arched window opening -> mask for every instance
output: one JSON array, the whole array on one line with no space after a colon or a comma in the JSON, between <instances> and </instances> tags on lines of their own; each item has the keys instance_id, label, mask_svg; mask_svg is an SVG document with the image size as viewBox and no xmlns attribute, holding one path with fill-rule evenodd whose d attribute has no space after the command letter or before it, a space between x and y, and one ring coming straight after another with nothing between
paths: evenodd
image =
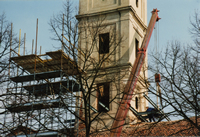
<instances>
[{"instance_id":1,"label":"arched window opening","mask_svg":"<svg viewBox=\"0 0 200 137\"><path fill-rule=\"evenodd\" d=\"M135 41L135 57L136 59L138 54L139 48L139 42L136 38Z\"/></svg>"},{"instance_id":2,"label":"arched window opening","mask_svg":"<svg viewBox=\"0 0 200 137\"><path fill-rule=\"evenodd\" d=\"M138 103L139 105L138 101L138 97L136 97L135 100L135 108L138 109Z\"/></svg>"},{"instance_id":3,"label":"arched window opening","mask_svg":"<svg viewBox=\"0 0 200 137\"><path fill-rule=\"evenodd\" d=\"M98 106L97 104L97 110L100 112L108 112L109 110L108 111L109 107L109 101L110 87L110 83L101 83L97 84L97 91L98 89L97 100L98 98L97 102Z\"/></svg>"},{"instance_id":4,"label":"arched window opening","mask_svg":"<svg viewBox=\"0 0 200 137\"><path fill-rule=\"evenodd\" d=\"M138 0L136 0L136 7L138 7Z\"/></svg>"}]
</instances>

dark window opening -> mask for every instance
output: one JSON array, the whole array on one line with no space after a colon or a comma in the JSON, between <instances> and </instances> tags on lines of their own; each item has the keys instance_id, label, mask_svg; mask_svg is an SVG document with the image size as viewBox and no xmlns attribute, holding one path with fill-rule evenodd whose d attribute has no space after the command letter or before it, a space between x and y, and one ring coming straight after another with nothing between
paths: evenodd
<instances>
[{"instance_id":1,"label":"dark window opening","mask_svg":"<svg viewBox=\"0 0 200 137\"><path fill-rule=\"evenodd\" d=\"M136 0L136 7L138 7L138 0Z\"/></svg>"},{"instance_id":2,"label":"dark window opening","mask_svg":"<svg viewBox=\"0 0 200 137\"><path fill-rule=\"evenodd\" d=\"M138 54L139 48L139 42L136 38L135 41L135 53L136 57L135 55L136 59Z\"/></svg>"},{"instance_id":3,"label":"dark window opening","mask_svg":"<svg viewBox=\"0 0 200 137\"><path fill-rule=\"evenodd\" d=\"M109 53L109 33L104 33L106 34L100 34L99 37L99 54L102 54Z\"/></svg>"},{"instance_id":4,"label":"dark window opening","mask_svg":"<svg viewBox=\"0 0 200 137\"><path fill-rule=\"evenodd\" d=\"M138 109L138 98L136 96L135 101L135 108Z\"/></svg>"},{"instance_id":5,"label":"dark window opening","mask_svg":"<svg viewBox=\"0 0 200 137\"><path fill-rule=\"evenodd\" d=\"M98 100L97 104L98 102L97 108L99 112L108 112L107 108L108 110L109 108L109 96L110 84L108 83L102 83L97 85L98 95ZM104 106L100 105L101 102Z\"/></svg>"}]
</instances>

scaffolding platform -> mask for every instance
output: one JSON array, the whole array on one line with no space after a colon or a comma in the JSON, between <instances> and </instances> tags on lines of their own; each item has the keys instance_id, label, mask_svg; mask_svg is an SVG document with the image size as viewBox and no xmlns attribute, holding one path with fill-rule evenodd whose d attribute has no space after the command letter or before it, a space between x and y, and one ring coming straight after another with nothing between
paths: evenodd
<instances>
[{"instance_id":1,"label":"scaffolding platform","mask_svg":"<svg viewBox=\"0 0 200 137\"><path fill-rule=\"evenodd\" d=\"M67 81L57 82L45 83L34 85L24 86L22 87L30 93L35 95L36 96L49 95L62 93L73 92L78 92L80 91L79 86L79 84L72 80ZM60 86L62 86L62 90L61 91Z\"/></svg>"},{"instance_id":2,"label":"scaffolding platform","mask_svg":"<svg viewBox=\"0 0 200 137\"><path fill-rule=\"evenodd\" d=\"M57 132L52 132L54 131L50 132L38 133L32 134L22 135L18 135L8 136L11 137L36 137L34 136L41 137L60 137L61 135Z\"/></svg>"},{"instance_id":3,"label":"scaffolding platform","mask_svg":"<svg viewBox=\"0 0 200 137\"><path fill-rule=\"evenodd\" d=\"M22 67L23 69L28 71L30 73L34 73L35 64L36 64L36 68L37 68L35 72L37 72L35 73L43 72L47 71L45 67L44 66L44 60L43 60L38 56L34 54L30 54L32 55L27 55L15 57L11 57L10 60L14 61L17 65Z\"/></svg>"},{"instance_id":4,"label":"scaffolding platform","mask_svg":"<svg viewBox=\"0 0 200 137\"><path fill-rule=\"evenodd\" d=\"M80 86L76 79L78 74L85 74L79 67L76 60L71 59L62 49L57 51L47 52L41 55L37 55L33 54L20 56L19 54L13 58L10 54L10 68L13 68L12 73L10 78L11 86L6 89L7 95L5 99L5 108L8 115L12 117L11 121L8 119L6 122L6 127L17 127L20 121L28 127L36 129L41 126L42 123L49 127L52 131L55 130L60 131L58 132L49 132L45 129L39 130L41 132L34 133L36 132L29 133L25 131L27 136L58 136L62 135L58 133L61 132L71 135L73 133L72 129L73 129L76 121L73 113L78 113L75 110L76 104L79 102L76 102L76 92L81 91ZM50 118L45 117L43 111L47 114L56 112L56 117L58 121ZM23 136L25 135L15 134L15 136ZM26 118L30 116L34 116L35 117ZM27 119L24 122L24 117ZM39 117L41 120L37 121ZM19 118L15 116L19 116ZM68 119L70 116L70 120ZM10 75L10 69L9 72Z\"/></svg>"},{"instance_id":5,"label":"scaffolding platform","mask_svg":"<svg viewBox=\"0 0 200 137\"><path fill-rule=\"evenodd\" d=\"M35 72L35 73L39 73L43 72L60 70L62 69L65 74L70 75L76 75L79 73L83 73L83 72L79 67L78 70L77 72L76 69L73 68L77 68L76 62L71 59L68 55L61 50L57 50L59 51L47 52L43 55L36 55L34 54L21 56L15 57L11 57L10 59L15 62L18 66L20 66L25 70L32 74ZM44 60L39 56L48 56L52 59L44 59Z\"/></svg>"},{"instance_id":6,"label":"scaffolding platform","mask_svg":"<svg viewBox=\"0 0 200 137\"><path fill-rule=\"evenodd\" d=\"M46 64L47 65L49 69L56 70L58 70L62 68L63 72L68 75L77 75L79 73L83 73L83 71L79 68L78 68L79 72L75 70L77 70L78 69L73 69L78 67L76 64L76 62L71 59L68 55L61 50L57 50L59 51L47 52L46 51L46 55L47 55L53 59L47 61ZM62 67L61 65L62 63Z\"/></svg>"},{"instance_id":7,"label":"scaffolding platform","mask_svg":"<svg viewBox=\"0 0 200 137\"><path fill-rule=\"evenodd\" d=\"M63 103L62 103L61 99L55 99L51 100L44 100L35 102L23 103L18 104L8 105L5 107L11 112L20 112L27 111L38 110L52 108L60 108L58 107L62 106Z\"/></svg>"},{"instance_id":8,"label":"scaffolding platform","mask_svg":"<svg viewBox=\"0 0 200 137\"><path fill-rule=\"evenodd\" d=\"M51 71L39 73L32 74L20 76L12 77L10 79L15 82L26 82L36 80L40 80L54 78L60 77L61 73L60 75L61 71L59 70L54 70L56 71Z\"/></svg>"}]
</instances>

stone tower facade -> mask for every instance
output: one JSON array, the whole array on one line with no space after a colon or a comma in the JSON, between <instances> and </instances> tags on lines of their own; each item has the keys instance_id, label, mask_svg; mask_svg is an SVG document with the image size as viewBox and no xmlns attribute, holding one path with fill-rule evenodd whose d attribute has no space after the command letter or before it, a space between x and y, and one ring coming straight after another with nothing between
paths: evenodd
<instances>
[{"instance_id":1,"label":"stone tower facade","mask_svg":"<svg viewBox=\"0 0 200 137\"><path fill-rule=\"evenodd\" d=\"M109 113L110 116L115 116L120 98L129 76L131 68L133 65L136 58L138 49L142 43L147 27L147 0L79 0L79 15L76 17L79 21L79 30L83 32L79 34L79 48L83 51L87 51L94 47L93 53L91 53L92 59L97 60L106 59L103 63L102 67L108 71L107 75L96 79L95 81L97 88L98 93L94 93L94 96L103 93L102 98L91 98L91 105L98 110L103 112L100 117L104 117L106 124L111 124L110 117L105 115L104 112ZM145 111L147 104L145 99L141 93L146 91L142 87L138 81L133 97L131 101L131 106L137 110L138 112ZM131 122L137 119L130 110L127 115L127 120ZM98 101L100 101L110 110L106 110L98 105ZM141 77L147 76L146 70ZM147 64L147 58L144 65L144 69ZM79 60L80 66L84 64ZM109 53L113 53L107 58L106 58ZM113 77L115 77L115 82L113 82ZM92 40L95 39L95 42ZM91 70L93 69L91 66Z\"/></svg>"}]
</instances>

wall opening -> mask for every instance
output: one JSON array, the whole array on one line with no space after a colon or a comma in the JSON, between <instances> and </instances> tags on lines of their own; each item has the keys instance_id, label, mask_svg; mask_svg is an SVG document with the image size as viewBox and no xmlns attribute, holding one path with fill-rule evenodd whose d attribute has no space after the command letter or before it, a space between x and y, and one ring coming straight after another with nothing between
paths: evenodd
<instances>
[{"instance_id":1,"label":"wall opening","mask_svg":"<svg viewBox=\"0 0 200 137\"><path fill-rule=\"evenodd\" d=\"M139 49L139 42L136 38L135 41L135 57L137 58L138 53Z\"/></svg>"},{"instance_id":2,"label":"wall opening","mask_svg":"<svg viewBox=\"0 0 200 137\"><path fill-rule=\"evenodd\" d=\"M135 100L135 108L138 109L138 103L139 105L138 98L139 97L136 97Z\"/></svg>"},{"instance_id":3,"label":"wall opening","mask_svg":"<svg viewBox=\"0 0 200 137\"><path fill-rule=\"evenodd\" d=\"M136 7L138 7L138 0L136 0Z\"/></svg>"},{"instance_id":4,"label":"wall opening","mask_svg":"<svg viewBox=\"0 0 200 137\"><path fill-rule=\"evenodd\" d=\"M99 54L104 54L109 53L109 33L105 33L103 34L99 34Z\"/></svg>"},{"instance_id":5,"label":"wall opening","mask_svg":"<svg viewBox=\"0 0 200 137\"><path fill-rule=\"evenodd\" d=\"M97 102L97 110L100 112L108 112L108 110L104 108L107 107L109 110L109 97L110 83L99 83L101 84L97 84L97 91L98 89L97 97L98 101ZM100 102L106 107L104 107L98 103Z\"/></svg>"}]
</instances>

